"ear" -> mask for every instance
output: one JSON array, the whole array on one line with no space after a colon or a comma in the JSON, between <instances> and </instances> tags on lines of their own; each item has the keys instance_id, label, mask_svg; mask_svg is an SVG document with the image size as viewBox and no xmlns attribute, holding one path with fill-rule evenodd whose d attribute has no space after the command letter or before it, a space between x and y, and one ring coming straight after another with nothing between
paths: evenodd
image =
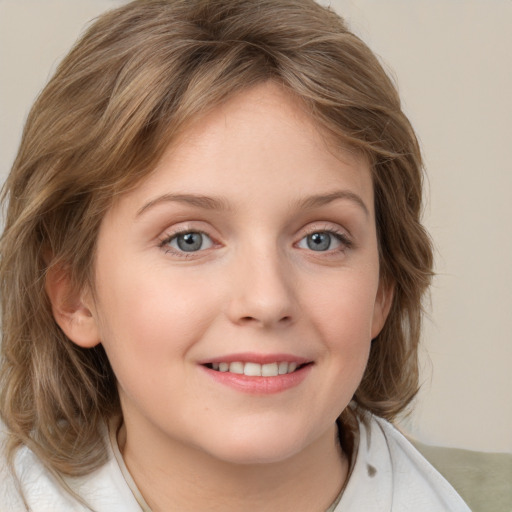
<instances>
[{"instance_id":1,"label":"ear","mask_svg":"<svg viewBox=\"0 0 512 512\"><path fill-rule=\"evenodd\" d=\"M99 333L97 323L93 314L91 293L85 292L78 292L72 289L69 272L61 267L51 266L46 275L45 288L48 296L51 303L53 315L55 320L62 330L71 341L84 348L91 348L100 343Z\"/></svg>"},{"instance_id":2,"label":"ear","mask_svg":"<svg viewBox=\"0 0 512 512\"><path fill-rule=\"evenodd\" d=\"M379 334L384 326L392 305L394 293L394 287L392 284L384 282L381 278L378 289L374 306L373 316L372 320L371 339L375 339Z\"/></svg>"}]
</instances>

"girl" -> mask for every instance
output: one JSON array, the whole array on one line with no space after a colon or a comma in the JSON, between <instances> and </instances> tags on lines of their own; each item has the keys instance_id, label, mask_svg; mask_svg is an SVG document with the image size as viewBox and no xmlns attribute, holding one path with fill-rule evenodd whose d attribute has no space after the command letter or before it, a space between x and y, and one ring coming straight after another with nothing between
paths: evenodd
<instances>
[{"instance_id":1,"label":"girl","mask_svg":"<svg viewBox=\"0 0 512 512\"><path fill-rule=\"evenodd\" d=\"M6 463L10 467L1 484L2 510L63 511L308 511L467 511L467 507L450 486L388 422L409 405L418 388L417 350L421 319L421 300L432 277L432 247L421 224L422 162L414 132L402 112L396 90L369 49L330 11L309 0L149 0L132 2L99 18L64 60L29 114L19 153L4 189L7 212L0 269L3 321L1 414L7 428Z\"/></svg>"}]
</instances>

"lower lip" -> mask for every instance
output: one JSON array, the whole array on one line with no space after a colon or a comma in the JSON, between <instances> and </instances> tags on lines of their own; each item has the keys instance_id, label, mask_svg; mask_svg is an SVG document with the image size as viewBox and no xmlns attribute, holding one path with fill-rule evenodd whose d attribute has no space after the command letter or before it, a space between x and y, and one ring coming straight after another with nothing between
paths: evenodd
<instances>
[{"instance_id":1,"label":"lower lip","mask_svg":"<svg viewBox=\"0 0 512 512\"><path fill-rule=\"evenodd\" d=\"M200 367L205 371L209 377L222 384L245 393L262 395L279 393L295 387L302 383L309 373L313 365L309 364L297 370L292 373L270 377L247 376L243 374L216 371L204 366Z\"/></svg>"}]
</instances>

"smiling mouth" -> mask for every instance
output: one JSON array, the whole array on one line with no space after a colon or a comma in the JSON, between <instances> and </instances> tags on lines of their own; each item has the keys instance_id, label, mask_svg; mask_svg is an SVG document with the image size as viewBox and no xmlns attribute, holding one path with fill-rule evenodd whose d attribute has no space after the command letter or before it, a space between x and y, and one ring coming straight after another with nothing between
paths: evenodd
<instances>
[{"instance_id":1,"label":"smiling mouth","mask_svg":"<svg viewBox=\"0 0 512 512\"><path fill-rule=\"evenodd\" d=\"M276 377L280 375L285 375L293 373L312 363L308 363L300 364L296 362L278 362L262 364L251 362L245 362L236 361L228 363L229 362L208 363L203 366L215 371L243 375L254 377Z\"/></svg>"}]
</instances>

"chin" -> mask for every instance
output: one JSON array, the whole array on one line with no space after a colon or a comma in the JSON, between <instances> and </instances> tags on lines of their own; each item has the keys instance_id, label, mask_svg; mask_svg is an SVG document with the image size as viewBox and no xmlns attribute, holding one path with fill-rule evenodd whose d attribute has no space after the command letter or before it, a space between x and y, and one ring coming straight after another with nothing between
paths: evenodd
<instances>
[{"instance_id":1,"label":"chin","mask_svg":"<svg viewBox=\"0 0 512 512\"><path fill-rule=\"evenodd\" d=\"M300 451L299 449L291 450L272 451L267 449L255 449L255 446L247 446L235 451L224 451L220 453L212 454L218 459L228 464L246 466L264 465L277 464L290 459Z\"/></svg>"},{"instance_id":2,"label":"chin","mask_svg":"<svg viewBox=\"0 0 512 512\"><path fill-rule=\"evenodd\" d=\"M227 433L211 445L207 451L215 458L224 462L239 465L259 465L280 463L295 456L307 448L310 443L306 435L283 430L275 429L271 431L240 431ZM209 441L215 441L211 437Z\"/></svg>"}]
</instances>

